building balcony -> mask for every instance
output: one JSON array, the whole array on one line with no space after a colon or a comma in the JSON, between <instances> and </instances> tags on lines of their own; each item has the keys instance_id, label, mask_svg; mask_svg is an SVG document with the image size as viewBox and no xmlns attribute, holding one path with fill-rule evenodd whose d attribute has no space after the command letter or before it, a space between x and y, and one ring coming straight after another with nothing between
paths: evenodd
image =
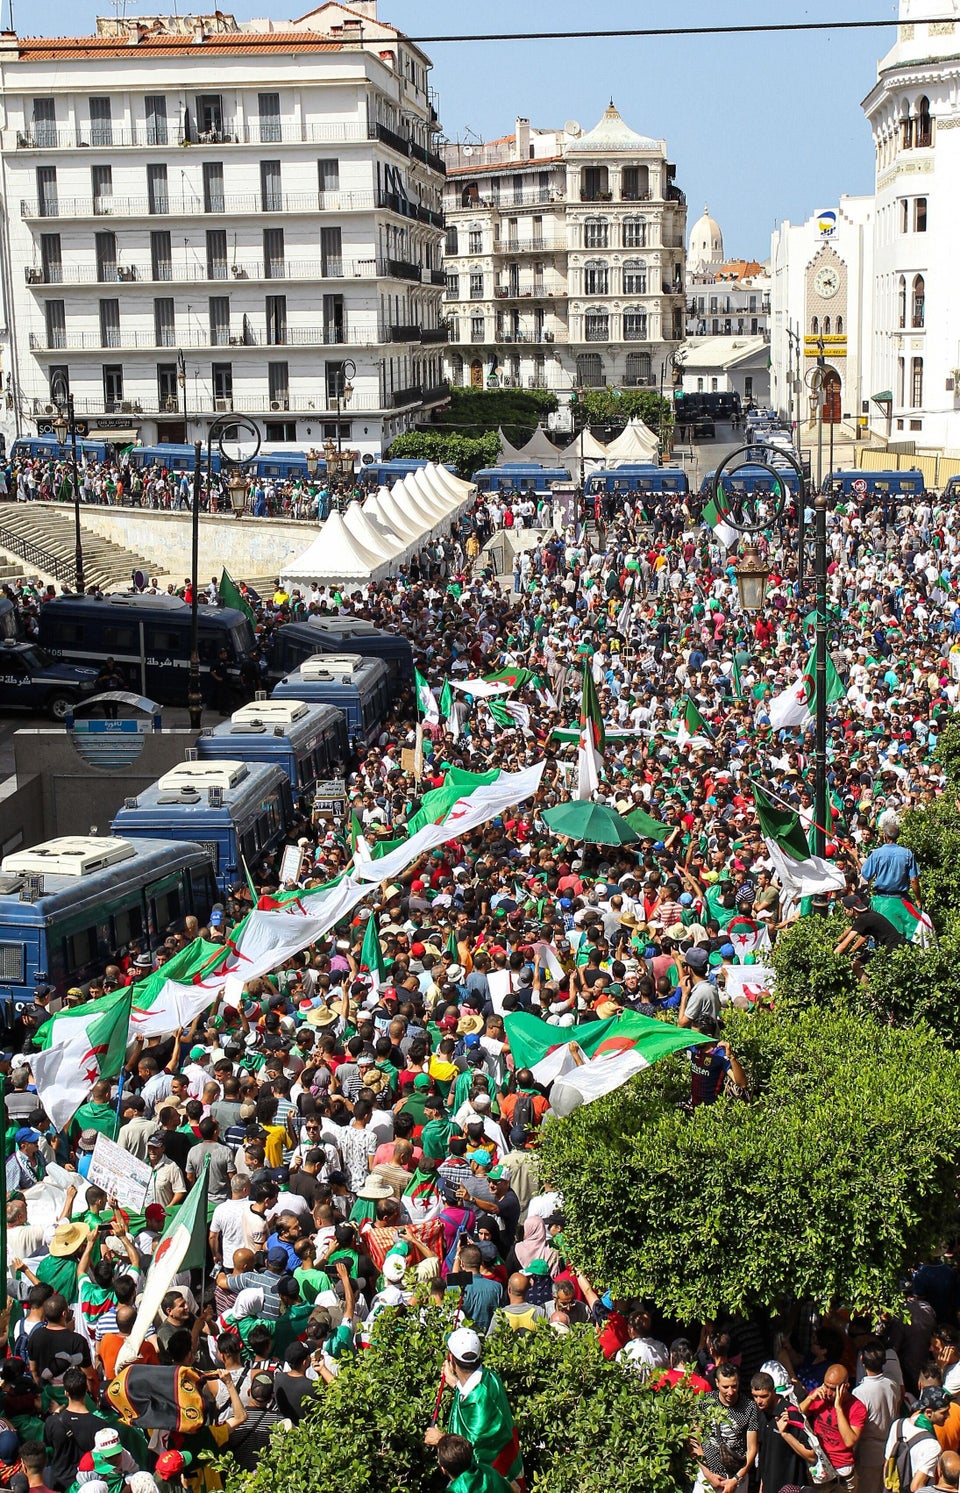
<instances>
[{"instance_id":1,"label":"building balcony","mask_svg":"<svg viewBox=\"0 0 960 1493\"><path fill-rule=\"evenodd\" d=\"M388 330L373 323L339 323L324 327L287 327L281 332L269 336L265 329L252 326L248 321L237 331L226 328L210 331L171 329L160 338L155 330L129 330L122 327L106 335L100 330L54 333L48 337L31 331L28 338L30 351L40 354L54 354L66 351L104 353L110 351L170 351L178 348L235 350L240 351L251 348L275 348L365 345L370 346L391 342Z\"/></svg>"},{"instance_id":2,"label":"building balcony","mask_svg":"<svg viewBox=\"0 0 960 1493\"><path fill-rule=\"evenodd\" d=\"M421 337L421 327L417 324L396 324L387 326L388 340L393 343L419 342Z\"/></svg>"},{"instance_id":3,"label":"building balcony","mask_svg":"<svg viewBox=\"0 0 960 1493\"><path fill-rule=\"evenodd\" d=\"M519 344L548 345L567 342L567 329L543 330L498 326L493 341L499 344Z\"/></svg>"},{"instance_id":4,"label":"building balcony","mask_svg":"<svg viewBox=\"0 0 960 1493\"><path fill-rule=\"evenodd\" d=\"M444 288L446 287L446 271L443 269L431 269L429 272L429 283L433 286Z\"/></svg>"},{"instance_id":5,"label":"building balcony","mask_svg":"<svg viewBox=\"0 0 960 1493\"><path fill-rule=\"evenodd\" d=\"M538 188L517 193L504 194L498 199L476 196L461 191L457 200L446 202L447 212L464 211L475 212L479 207L509 213L513 208L542 206L552 203L562 203L566 201L566 193L564 187L558 186L551 188Z\"/></svg>"},{"instance_id":6,"label":"building balcony","mask_svg":"<svg viewBox=\"0 0 960 1493\"><path fill-rule=\"evenodd\" d=\"M395 409L422 402L423 390L421 385L413 385L400 390L394 391L386 396L386 407Z\"/></svg>"},{"instance_id":7,"label":"building balcony","mask_svg":"<svg viewBox=\"0 0 960 1493\"><path fill-rule=\"evenodd\" d=\"M419 266L406 266L400 261L381 259L344 260L340 259L312 260L289 259L265 263L257 260L219 261L209 265L198 259L186 262L180 260L154 265L142 262L99 266L95 264L25 267L25 284L37 290L75 286L149 285L204 282L219 283L234 281L310 281L392 278L419 279Z\"/></svg>"},{"instance_id":8,"label":"building balcony","mask_svg":"<svg viewBox=\"0 0 960 1493\"><path fill-rule=\"evenodd\" d=\"M223 121L221 128L201 131L192 125L187 131L171 122L138 123L132 126L107 123L70 128L40 125L21 130L5 130L0 137L5 151L53 151L79 149L165 148L175 146L297 144L351 144L378 140L405 156L411 156L445 176L445 164L441 157L381 124L352 121L286 121L254 117L248 120L236 118Z\"/></svg>"},{"instance_id":9,"label":"building balcony","mask_svg":"<svg viewBox=\"0 0 960 1493\"><path fill-rule=\"evenodd\" d=\"M59 197L42 200L21 199L20 217L26 221L58 219L115 218L145 219L207 216L292 215L332 212L368 212L378 208L438 228L443 228L443 215L390 192L328 192L276 193L265 201L261 193L228 194L205 200L202 195L182 197L168 195L149 197Z\"/></svg>"},{"instance_id":10,"label":"building balcony","mask_svg":"<svg viewBox=\"0 0 960 1493\"><path fill-rule=\"evenodd\" d=\"M437 344L446 343L449 339L449 330L447 326L441 326L429 328L421 328L420 333L420 340L422 344Z\"/></svg>"},{"instance_id":11,"label":"building balcony","mask_svg":"<svg viewBox=\"0 0 960 1493\"><path fill-rule=\"evenodd\" d=\"M568 294L567 289L560 285L548 285L538 282L521 282L513 285L495 287L494 296L498 299L528 299L541 300L555 298L565 298Z\"/></svg>"},{"instance_id":12,"label":"building balcony","mask_svg":"<svg viewBox=\"0 0 960 1493\"><path fill-rule=\"evenodd\" d=\"M388 266L388 274L392 277L414 282L421 282L421 266L410 262L393 259L389 259L385 262Z\"/></svg>"},{"instance_id":13,"label":"building balcony","mask_svg":"<svg viewBox=\"0 0 960 1493\"><path fill-rule=\"evenodd\" d=\"M524 239L509 239L501 242L495 246L495 252L504 255L538 253L566 252L567 244L562 240L547 239L536 237Z\"/></svg>"},{"instance_id":14,"label":"building balcony","mask_svg":"<svg viewBox=\"0 0 960 1493\"><path fill-rule=\"evenodd\" d=\"M450 398L450 382L444 381L437 385L426 388L422 391L422 401L424 405L429 405L444 402Z\"/></svg>"},{"instance_id":15,"label":"building balcony","mask_svg":"<svg viewBox=\"0 0 960 1493\"><path fill-rule=\"evenodd\" d=\"M337 413L336 402L321 390L314 396L302 395L270 396L265 379L263 393L238 392L225 401L217 400L234 412L266 415L282 411L318 417L325 416L335 418ZM172 395L161 398L155 392L117 401L106 401L101 397L76 396L74 400L75 413L79 419L119 414L131 414L154 417L182 417L182 400ZM388 408L377 393L362 393L354 390L348 410L368 413ZM33 418L48 419L55 413L55 407L48 397L36 396L31 400ZM199 410L190 409L191 418L201 415L213 416L213 400L210 396Z\"/></svg>"}]
</instances>

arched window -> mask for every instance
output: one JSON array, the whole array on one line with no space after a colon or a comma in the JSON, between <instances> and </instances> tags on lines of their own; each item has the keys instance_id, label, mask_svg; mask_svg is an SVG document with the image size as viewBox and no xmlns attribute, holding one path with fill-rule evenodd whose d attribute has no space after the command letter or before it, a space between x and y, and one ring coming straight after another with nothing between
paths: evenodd
<instances>
[{"instance_id":1,"label":"arched window","mask_svg":"<svg viewBox=\"0 0 960 1493\"><path fill-rule=\"evenodd\" d=\"M576 361L577 377L577 384L581 387L603 387L605 382L603 362L599 354L579 354Z\"/></svg>"},{"instance_id":2,"label":"arched window","mask_svg":"<svg viewBox=\"0 0 960 1493\"><path fill-rule=\"evenodd\" d=\"M606 309L600 306L586 308L584 320L585 328L585 336L584 340L592 342L601 341L605 342L609 341L609 315Z\"/></svg>"},{"instance_id":3,"label":"arched window","mask_svg":"<svg viewBox=\"0 0 960 1493\"><path fill-rule=\"evenodd\" d=\"M837 335L843 335L843 319L842 315L838 315L836 319L836 331Z\"/></svg>"},{"instance_id":4,"label":"arched window","mask_svg":"<svg viewBox=\"0 0 960 1493\"><path fill-rule=\"evenodd\" d=\"M451 378L451 382L457 387L463 386L464 381L464 363L463 358L459 353L455 353L450 356Z\"/></svg>"},{"instance_id":5,"label":"arched window","mask_svg":"<svg viewBox=\"0 0 960 1493\"><path fill-rule=\"evenodd\" d=\"M629 259L623 263L623 294L628 295L647 295L647 268L645 260Z\"/></svg>"},{"instance_id":6,"label":"arched window","mask_svg":"<svg viewBox=\"0 0 960 1493\"><path fill-rule=\"evenodd\" d=\"M831 333L831 320L830 316L825 316L823 322L823 335L828 337Z\"/></svg>"},{"instance_id":7,"label":"arched window","mask_svg":"<svg viewBox=\"0 0 960 1493\"><path fill-rule=\"evenodd\" d=\"M932 143L932 121L930 111L929 99L925 96L921 96L917 101L915 110L914 133L915 144L918 148L929 147Z\"/></svg>"},{"instance_id":8,"label":"arched window","mask_svg":"<svg viewBox=\"0 0 960 1493\"><path fill-rule=\"evenodd\" d=\"M588 249L606 249L609 244L609 224L606 218L593 217L585 219L584 228L584 247Z\"/></svg>"},{"instance_id":9,"label":"arched window","mask_svg":"<svg viewBox=\"0 0 960 1493\"><path fill-rule=\"evenodd\" d=\"M813 315L811 323L811 333L815 336L819 334L820 330L819 318L815 315Z\"/></svg>"},{"instance_id":10,"label":"arched window","mask_svg":"<svg viewBox=\"0 0 960 1493\"><path fill-rule=\"evenodd\" d=\"M475 222L470 225L468 233L468 252L472 254L478 254L483 252L483 234L482 225Z\"/></svg>"},{"instance_id":11,"label":"arched window","mask_svg":"<svg viewBox=\"0 0 960 1493\"><path fill-rule=\"evenodd\" d=\"M646 341L648 336L648 318L646 310L639 306L626 306L623 312L623 340Z\"/></svg>"},{"instance_id":12,"label":"arched window","mask_svg":"<svg viewBox=\"0 0 960 1493\"><path fill-rule=\"evenodd\" d=\"M904 276L900 276L898 284L898 324L900 329L906 328L907 301L907 296L906 281Z\"/></svg>"},{"instance_id":13,"label":"arched window","mask_svg":"<svg viewBox=\"0 0 960 1493\"><path fill-rule=\"evenodd\" d=\"M925 283L922 275L917 275L914 279L912 289L912 311L911 324L913 328L924 328L925 310Z\"/></svg>"},{"instance_id":14,"label":"arched window","mask_svg":"<svg viewBox=\"0 0 960 1493\"><path fill-rule=\"evenodd\" d=\"M645 248L647 244L647 222L645 218L639 217L635 218L626 218L623 222L623 245L624 249L637 248Z\"/></svg>"},{"instance_id":15,"label":"arched window","mask_svg":"<svg viewBox=\"0 0 960 1493\"><path fill-rule=\"evenodd\" d=\"M609 293L609 269L606 262L601 260L588 260L584 268L584 295L605 295Z\"/></svg>"},{"instance_id":16,"label":"arched window","mask_svg":"<svg viewBox=\"0 0 960 1493\"><path fill-rule=\"evenodd\" d=\"M914 122L909 113L909 104L904 100L900 122L900 145L903 150L912 148L914 137Z\"/></svg>"}]
</instances>

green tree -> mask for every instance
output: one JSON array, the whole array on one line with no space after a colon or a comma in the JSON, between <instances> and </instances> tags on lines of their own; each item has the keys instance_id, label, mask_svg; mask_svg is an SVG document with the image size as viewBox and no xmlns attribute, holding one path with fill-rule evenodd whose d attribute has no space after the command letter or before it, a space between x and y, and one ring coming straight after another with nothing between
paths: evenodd
<instances>
[{"instance_id":1,"label":"green tree","mask_svg":"<svg viewBox=\"0 0 960 1493\"><path fill-rule=\"evenodd\" d=\"M501 429L512 445L519 446L526 442L539 424L546 424L547 416L558 408L557 394L548 390L451 388L449 405L433 415L432 427L452 429L472 438Z\"/></svg>"},{"instance_id":2,"label":"green tree","mask_svg":"<svg viewBox=\"0 0 960 1493\"><path fill-rule=\"evenodd\" d=\"M960 909L960 814L957 807L957 787L951 781L943 795L922 810L907 811L901 818L900 843L913 851L918 863L924 907L939 930L949 913ZM952 781L952 769L947 770Z\"/></svg>"},{"instance_id":3,"label":"green tree","mask_svg":"<svg viewBox=\"0 0 960 1493\"><path fill-rule=\"evenodd\" d=\"M593 1327L576 1327L562 1336L543 1324L532 1335L503 1328L486 1341L485 1361L502 1376L517 1426L529 1489L534 1493L669 1493L693 1481L687 1448L697 1398L686 1389L658 1392L641 1387L634 1372L604 1358ZM376 1323L373 1348L344 1363L336 1381L321 1393L318 1406L294 1431L275 1431L270 1454L253 1476L232 1475L229 1493L315 1493L319 1488L348 1493L439 1493L446 1483L437 1475L435 1453L422 1445L434 1406L451 1314L430 1310L423 1319L412 1313L399 1321L389 1312Z\"/></svg>"},{"instance_id":4,"label":"green tree","mask_svg":"<svg viewBox=\"0 0 960 1493\"><path fill-rule=\"evenodd\" d=\"M731 1013L724 1028L750 1079L751 1103L726 1099L688 1114L675 1102L688 1076L679 1057L545 1130L541 1159L546 1180L563 1193L567 1244L572 1259L596 1282L624 1294L650 1294L669 1313L690 1320L788 1299L808 1298L823 1306L837 1298L855 1307L892 1310L903 1300L898 1278L908 1264L932 1251L956 1228L955 1173L960 1154L960 1055L950 1052L926 1026L901 1031L848 1011L811 1009L792 1014Z\"/></svg>"},{"instance_id":5,"label":"green tree","mask_svg":"<svg viewBox=\"0 0 960 1493\"><path fill-rule=\"evenodd\" d=\"M651 431L658 434L667 432L673 419L672 401L668 398L662 398L657 391L650 389L626 389L604 388L578 391L578 407L585 412L590 424L623 424L634 418L641 418Z\"/></svg>"},{"instance_id":6,"label":"green tree","mask_svg":"<svg viewBox=\"0 0 960 1493\"><path fill-rule=\"evenodd\" d=\"M392 459L422 459L454 466L458 476L468 481L478 469L494 465L500 452L499 441L495 433L474 437L439 431L412 431L403 433L394 439L387 454Z\"/></svg>"},{"instance_id":7,"label":"green tree","mask_svg":"<svg viewBox=\"0 0 960 1493\"><path fill-rule=\"evenodd\" d=\"M778 936L772 955L772 963L776 976L775 1009L794 1012L812 1007L824 1008L853 1003L858 986L849 955L835 955L833 950L850 925L845 913L838 911L827 917L812 916L800 918Z\"/></svg>"}]
</instances>

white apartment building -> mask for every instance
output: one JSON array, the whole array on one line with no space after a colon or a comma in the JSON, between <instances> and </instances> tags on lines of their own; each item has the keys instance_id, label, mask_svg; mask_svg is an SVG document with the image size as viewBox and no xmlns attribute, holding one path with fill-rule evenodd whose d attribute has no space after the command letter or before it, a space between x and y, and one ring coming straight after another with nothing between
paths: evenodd
<instances>
[{"instance_id":1,"label":"white apartment building","mask_svg":"<svg viewBox=\"0 0 960 1493\"><path fill-rule=\"evenodd\" d=\"M879 63L877 82L863 102L876 150L872 363L869 399L871 428L893 442L912 441L919 447L960 451L960 301L958 297L956 244L960 235L960 0L900 0L897 42Z\"/></svg>"},{"instance_id":2,"label":"white apartment building","mask_svg":"<svg viewBox=\"0 0 960 1493\"><path fill-rule=\"evenodd\" d=\"M596 126L585 133L574 120L560 130L535 128L519 117L513 134L490 142L445 144L446 310L451 328L446 367L456 385L543 387L563 392L582 387L654 387L671 379L669 360L684 337L685 198L675 183L665 141L639 135L626 124L612 102Z\"/></svg>"},{"instance_id":3,"label":"white apartment building","mask_svg":"<svg viewBox=\"0 0 960 1493\"><path fill-rule=\"evenodd\" d=\"M4 205L0 269L11 328L11 392L22 432L48 430L54 393L69 387L83 430L130 431L145 443L201 439L215 414L233 410L253 417L265 440L318 444L336 437L339 393L342 442L374 455L446 395L442 363L442 163L426 55L376 16L376 0L327 4L294 21L238 21L225 14L99 21L95 36L22 38L0 34L0 164Z\"/></svg>"}]
</instances>

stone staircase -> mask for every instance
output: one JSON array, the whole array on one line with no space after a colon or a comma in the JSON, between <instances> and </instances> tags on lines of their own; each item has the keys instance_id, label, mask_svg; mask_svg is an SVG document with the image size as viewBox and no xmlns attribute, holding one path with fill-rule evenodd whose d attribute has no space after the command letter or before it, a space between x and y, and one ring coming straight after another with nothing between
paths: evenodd
<instances>
[{"instance_id":1,"label":"stone staircase","mask_svg":"<svg viewBox=\"0 0 960 1493\"><path fill-rule=\"evenodd\" d=\"M12 557L10 563L17 573L38 573L71 588L75 578L75 534L73 509L59 505L35 503L21 504L5 503L0 506L0 550ZM130 588L132 571L139 569L151 574L163 573L165 568L83 527L82 538L85 584L107 591ZM5 562L0 554L0 567Z\"/></svg>"}]
</instances>

